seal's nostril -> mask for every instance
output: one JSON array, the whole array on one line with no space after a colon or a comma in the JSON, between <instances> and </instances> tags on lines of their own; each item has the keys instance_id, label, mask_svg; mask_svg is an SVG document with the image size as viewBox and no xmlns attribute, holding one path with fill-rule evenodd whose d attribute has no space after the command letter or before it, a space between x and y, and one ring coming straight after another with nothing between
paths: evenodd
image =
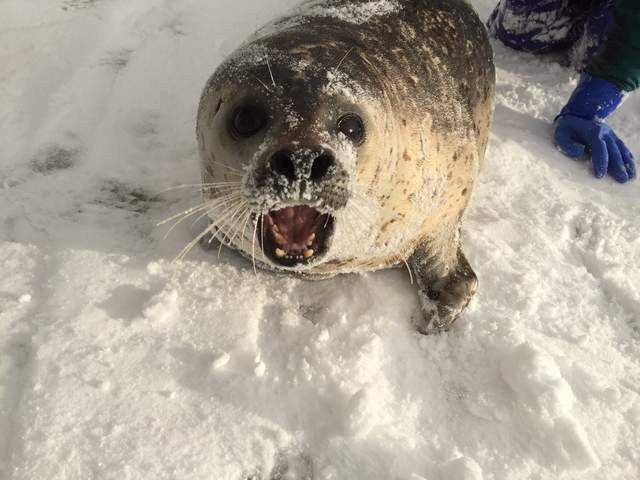
<instances>
[{"instance_id":1,"label":"seal's nostril","mask_svg":"<svg viewBox=\"0 0 640 480\"><path fill-rule=\"evenodd\" d=\"M295 178L295 168L293 162L291 153L283 150L278 152L273 155L270 162L270 166L273 171L277 173L286 177L289 181L293 181Z\"/></svg>"},{"instance_id":2,"label":"seal's nostril","mask_svg":"<svg viewBox=\"0 0 640 480\"><path fill-rule=\"evenodd\" d=\"M325 153L320 155L314 160L311 171L310 178L313 181L318 181L324 178L327 174L330 168L335 163L334 158L331 154Z\"/></svg>"}]
</instances>

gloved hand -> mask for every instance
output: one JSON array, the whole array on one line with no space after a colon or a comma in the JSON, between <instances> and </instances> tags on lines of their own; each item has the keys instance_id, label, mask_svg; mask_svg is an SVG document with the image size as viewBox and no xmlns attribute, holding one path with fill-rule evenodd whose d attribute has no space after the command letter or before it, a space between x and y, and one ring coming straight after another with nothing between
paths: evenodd
<instances>
[{"instance_id":1,"label":"gloved hand","mask_svg":"<svg viewBox=\"0 0 640 480\"><path fill-rule=\"evenodd\" d=\"M580 158L587 152L591 154L595 177L602 178L609 172L618 182L625 183L636 176L636 170L634 158L629 150L613 131L603 120L617 108L625 96L625 92L613 84L603 79L587 74L583 74L578 86L567 104L555 120L555 142L558 148L566 155L573 158Z\"/></svg>"}]
</instances>

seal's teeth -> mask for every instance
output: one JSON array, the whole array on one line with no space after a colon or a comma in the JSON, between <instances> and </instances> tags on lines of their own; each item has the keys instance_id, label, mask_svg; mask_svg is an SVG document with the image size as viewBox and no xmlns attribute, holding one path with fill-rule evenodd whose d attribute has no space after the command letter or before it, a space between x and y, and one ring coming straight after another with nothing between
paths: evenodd
<instances>
[{"instance_id":1,"label":"seal's teeth","mask_svg":"<svg viewBox=\"0 0 640 480\"><path fill-rule=\"evenodd\" d=\"M282 258L286 256L286 252L283 250L279 248L277 248L276 250L275 248L275 253L278 258Z\"/></svg>"},{"instance_id":2,"label":"seal's teeth","mask_svg":"<svg viewBox=\"0 0 640 480\"><path fill-rule=\"evenodd\" d=\"M307 238L306 246L307 244L307 247L311 247L316 237L316 235L317 234L313 233Z\"/></svg>"},{"instance_id":3,"label":"seal's teeth","mask_svg":"<svg viewBox=\"0 0 640 480\"><path fill-rule=\"evenodd\" d=\"M279 245L284 245L285 243L285 239L281 234L277 233L274 232L274 238Z\"/></svg>"},{"instance_id":4,"label":"seal's teeth","mask_svg":"<svg viewBox=\"0 0 640 480\"><path fill-rule=\"evenodd\" d=\"M315 252L311 249L306 249L304 253L304 258L308 258L307 259L313 256Z\"/></svg>"}]
</instances>

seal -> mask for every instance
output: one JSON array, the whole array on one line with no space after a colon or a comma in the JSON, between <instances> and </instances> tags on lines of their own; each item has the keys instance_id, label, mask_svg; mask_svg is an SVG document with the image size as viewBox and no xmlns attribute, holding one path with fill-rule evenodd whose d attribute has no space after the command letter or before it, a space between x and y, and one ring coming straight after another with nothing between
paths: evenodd
<instances>
[{"instance_id":1,"label":"seal","mask_svg":"<svg viewBox=\"0 0 640 480\"><path fill-rule=\"evenodd\" d=\"M476 291L477 279L462 250L461 223L485 152L494 106L495 76L492 51L483 25L472 8L463 0L318 0L307 2L259 31L225 60L206 83L198 108L197 129L204 201L200 208L212 221L194 242L212 236L251 259L255 266L312 278L324 278L343 273L371 271L396 266L406 266L418 288L423 314L416 327L422 332L446 330L460 314Z\"/></svg>"}]
</instances>

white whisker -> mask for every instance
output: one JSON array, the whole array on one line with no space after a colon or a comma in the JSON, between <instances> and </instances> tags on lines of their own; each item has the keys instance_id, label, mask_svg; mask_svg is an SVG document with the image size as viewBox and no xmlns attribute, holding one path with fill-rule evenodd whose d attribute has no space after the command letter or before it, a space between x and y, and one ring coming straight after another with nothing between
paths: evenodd
<instances>
[{"instance_id":1,"label":"white whisker","mask_svg":"<svg viewBox=\"0 0 640 480\"><path fill-rule=\"evenodd\" d=\"M160 194L180 189L195 188L207 188L220 186L235 185L239 187L243 183L240 181L236 181L232 182L223 182L211 183L189 184L179 185L168 188L159 192Z\"/></svg>"},{"instance_id":2,"label":"white whisker","mask_svg":"<svg viewBox=\"0 0 640 480\"><path fill-rule=\"evenodd\" d=\"M211 160L209 161L212 163L218 165L222 167L226 168L235 174L242 176L244 175L244 172L240 170L223 163Z\"/></svg>"},{"instance_id":3,"label":"white whisker","mask_svg":"<svg viewBox=\"0 0 640 480\"><path fill-rule=\"evenodd\" d=\"M344 55L341 59L336 67L335 66L334 72L337 73L346 59L349 55L354 49L356 47L351 47Z\"/></svg>"},{"instance_id":4,"label":"white whisker","mask_svg":"<svg viewBox=\"0 0 640 480\"><path fill-rule=\"evenodd\" d=\"M255 243L256 235L258 224L258 218L255 219L255 223L252 241L252 259L254 274L257 275L256 261L255 256Z\"/></svg>"},{"instance_id":5,"label":"white whisker","mask_svg":"<svg viewBox=\"0 0 640 480\"><path fill-rule=\"evenodd\" d=\"M235 220L237 215L243 211L247 204L244 200L237 208L227 223L229 227L229 232L223 230L222 227L218 227L219 232L223 233L226 238L227 247L231 245L231 233L233 232L233 228L237 221ZM220 258L221 252L223 247L225 243L224 239L220 238L219 241L218 258ZM241 219L241 215L238 217Z\"/></svg>"},{"instance_id":6,"label":"white whisker","mask_svg":"<svg viewBox=\"0 0 640 480\"><path fill-rule=\"evenodd\" d=\"M327 87L328 88L330 88L336 80L339 70L344 62L348 56L353 50L356 47L351 47L344 55L333 70L333 77L330 81Z\"/></svg>"},{"instance_id":7,"label":"white whisker","mask_svg":"<svg viewBox=\"0 0 640 480\"><path fill-rule=\"evenodd\" d=\"M269 72L272 82L274 88L277 88L272 69L268 58L266 59Z\"/></svg>"},{"instance_id":8,"label":"white whisker","mask_svg":"<svg viewBox=\"0 0 640 480\"><path fill-rule=\"evenodd\" d=\"M200 234L193 240L187 244L187 246L175 257L174 262L183 260L186 256L201 239L203 238L215 228L215 224L212 223Z\"/></svg>"},{"instance_id":9,"label":"white whisker","mask_svg":"<svg viewBox=\"0 0 640 480\"><path fill-rule=\"evenodd\" d=\"M244 233L244 229L242 232L240 229L242 222L246 215L250 211L247 204L245 204L245 207L240 213L237 220L231 228L231 236L229 242L229 246L233 245L233 243L238 236Z\"/></svg>"},{"instance_id":10,"label":"white whisker","mask_svg":"<svg viewBox=\"0 0 640 480\"><path fill-rule=\"evenodd\" d=\"M195 212L197 212L203 209L206 209L211 202L207 201L195 206L191 207L164 220L163 220L156 224L156 228L162 226L174 220L183 216L188 216Z\"/></svg>"},{"instance_id":11,"label":"white whisker","mask_svg":"<svg viewBox=\"0 0 640 480\"><path fill-rule=\"evenodd\" d=\"M190 242L185 247L177 256L174 261L180 261L184 259L193 248L196 245L208 234L212 232L222 222L223 222L226 217L223 217L213 222L198 235Z\"/></svg>"},{"instance_id":12,"label":"white whisker","mask_svg":"<svg viewBox=\"0 0 640 480\"><path fill-rule=\"evenodd\" d=\"M211 206L207 211L200 215L192 224L192 227L199 222L203 218L208 215L212 214L218 209L225 206L230 203L235 203L241 195L239 192L238 193L230 194L227 197L224 201L216 203L216 204Z\"/></svg>"},{"instance_id":13,"label":"white whisker","mask_svg":"<svg viewBox=\"0 0 640 480\"><path fill-rule=\"evenodd\" d=\"M180 219L174 223L166 233L164 237L166 239L175 228L185 220L205 210L205 214L201 216L198 220L205 216L209 211L216 208L216 207L234 199L237 194L230 194L222 197L218 197L197 206L175 215L157 225L158 227L166 224L175 219Z\"/></svg>"},{"instance_id":14,"label":"white whisker","mask_svg":"<svg viewBox=\"0 0 640 480\"><path fill-rule=\"evenodd\" d=\"M268 91L266 92L272 93L271 89L260 79L256 76L254 74L254 78Z\"/></svg>"},{"instance_id":15,"label":"white whisker","mask_svg":"<svg viewBox=\"0 0 640 480\"><path fill-rule=\"evenodd\" d=\"M401 259L408 271L410 278L411 285L414 285L414 280L413 273L409 265L407 260L402 256L401 255Z\"/></svg>"},{"instance_id":16,"label":"white whisker","mask_svg":"<svg viewBox=\"0 0 640 480\"><path fill-rule=\"evenodd\" d=\"M242 238L241 249L244 250L245 246L245 242L246 238L244 234L245 231L248 223L251 218L252 213L251 210L248 210L247 215L245 221L243 225L242 232L241 231Z\"/></svg>"},{"instance_id":17,"label":"white whisker","mask_svg":"<svg viewBox=\"0 0 640 480\"><path fill-rule=\"evenodd\" d=\"M264 228L264 215L261 215L260 242L262 251L264 252L264 237L265 233Z\"/></svg>"},{"instance_id":18,"label":"white whisker","mask_svg":"<svg viewBox=\"0 0 640 480\"><path fill-rule=\"evenodd\" d=\"M224 225L232 216L234 211L233 209L237 207L241 208L245 201L241 199L233 202L225 208L215 220L212 219L212 221L216 226L217 231L215 235L209 240L209 243L212 243L213 239L217 236L221 229ZM215 208L220 208L219 206Z\"/></svg>"}]
</instances>

